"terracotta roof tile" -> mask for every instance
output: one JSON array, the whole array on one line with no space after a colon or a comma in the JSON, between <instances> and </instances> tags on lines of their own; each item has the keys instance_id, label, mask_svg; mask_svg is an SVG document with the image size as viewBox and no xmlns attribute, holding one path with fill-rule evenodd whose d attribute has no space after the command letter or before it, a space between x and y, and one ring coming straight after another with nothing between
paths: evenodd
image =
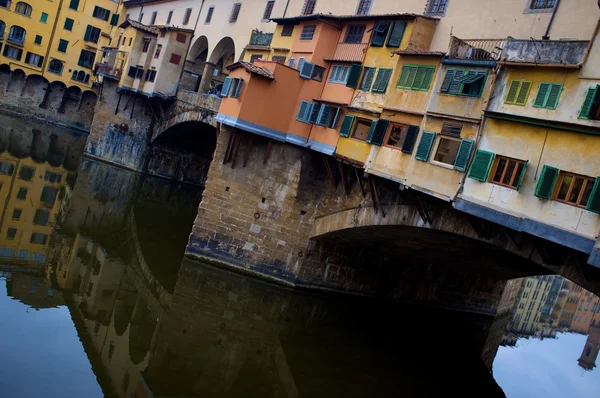
<instances>
[{"instance_id":1,"label":"terracotta roof tile","mask_svg":"<svg viewBox=\"0 0 600 398\"><path fill-rule=\"evenodd\" d=\"M145 25L139 22L131 20L132 19L128 19L122 23L119 27L121 28L125 28L129 26L131 26L135 28L146 32L149 33L157 35L161 32L156 28L151 26Z\"/></svg>"},{"instance_id":2,"label":"terracotta roof tile","mask_svg":"<svg viewBox=\"0 0 600 398\"><path fill-rule=\"evenodd\" d=\"M445 52L433 51L410 50L398 50L400 51L395 51L394 54L403 55L409 55L428 56L445 56L446 54Z\"/></svg>"},{"instance_id":3,"label":"terracotta roof tile","mask_svg":"<svg viewBox=\"0 0 600 398\"><path fill-rule=\"evenodd\" d=\"M232 70L239 68L243 68L247 71L264 77L269 79L274 80L274 76L272 71L264 67L258 66L248 62L240 61L228 66L227 69Z\"/></svg>"}]
</instances>

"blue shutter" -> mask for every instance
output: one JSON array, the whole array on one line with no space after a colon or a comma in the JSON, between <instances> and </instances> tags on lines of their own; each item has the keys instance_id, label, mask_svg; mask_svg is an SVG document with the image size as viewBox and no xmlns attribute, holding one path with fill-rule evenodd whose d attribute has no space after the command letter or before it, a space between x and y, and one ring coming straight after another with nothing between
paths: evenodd
<instances>
[{"instance_id":1,"label":"blue shutter","mask_svg":"<svg viewBox=\"0 0 600 398\"><path fill-rule=\"evenodd\" d=\"M470 156L474 143L474 141L467 139L463 139L459 148L455 161L454 165L454 169L460 171L465 171L469 160Z\"/></svg>"},{"instance_id":2,"label":"blue shutter","mask_svg":"<svg viewBox=\"0 0 600 398\"><path fill-rule=\"evenodd\" d=\"M381 47L384 45L387 35L390 23L382 21L383 22L378 22L374 30L371 42L371 46L377 47Z\"/></svg>"},{"instance_id":3,"label":"blue shutter","mask_svg":"<svg viewBox=\"0 0 600 398\"><path fill-rule=\"evenodd\" d=\"M308 123L315 124L317 121L322 105L318 103L313 103L311 107Z\"/></svg>"},{"instance_id":4,"label":"blue shutter","mask_svg":"<svg viewBox=\"0 0 600 398\"><path fill-rule=\"evenodd\" d=\"M303 66L305 62L305 57L300 57L298 63L297 70L301 71Z\"/></svg>"},{"instance_id":5,"label":"blue shutter","mask_svg":"<svg viewBox=\"0 0 600 398\"><path fill-rule=\"evenodd\" d=\"M349 137L354 122L355 116L347 115L346 115L343 121L341 126L339 135L343 137Z\"/></svg>"},{"instance_id":6,"label":"blue shutter","mask_svg":"<svg viewBox=\"0 0 600 398\"><path fill-rule=\"evenodd\" d=\"M330 118L331 117L331 113L333 109L331 106L326 105L322 105L321 108L319 115L318 114L317 124L324 127L328 127Z\"/></svg>"},{"instance_id":7,"label":"blue shutter","mask_svg":"<svg viewBox=\"0 0 600 398\"><path fill-rule=\"evenodd\" d=\"M301 101L301 102L297 115L296 119L301 122L305 122L306 124L311 105L309 102L305 101Z\"/></svg>"},{"instance_id":8,"label":"blue shutter","mask_svg":"<svg viewBox=\"0 0 600 398\"><path fill-rule=\"evenodd\" d=\"M366 141L367 143L371 143L375 130L377 124L377 120L373 120L370 127Z\"/></svg>"},{"instance_id":9,"label":"blue shutter","mask_svg":"<svg viewBox=\"0 0 600 398\"><path fill-rule=\"evenodd\" d=\"M307 79L311 79L312 73L315 65L309 62L304 62L301 69L299 69L300 71L299 75L304 78Z\"/></svg>"},{"instance_id":10,"label":"blue shutter","mask_svg":"<svg viewBox=\"0 0 600 398\"><path fill-rule=\"evenodd\" d=\"M404 143L403 142L402 148L402 152L410 154L412 153L415 142L419 132L419 126L410 125L408 128Z\"/></svg>"},{"instance_id":11,"label":"blue shutter","mask_svg":"<svg viewBox=\"0 0 600 398\"><path fill-rule=\"evenodd\" d=\"M388 47L400 47L400 46L407 24L405 21L394 21L392 29L386 45Z\"/></svg>"},{"instance_id":12,"label":"blue shutter","mask_svg":"<svg viewBox=\"0 0 600 398\"><path fill-rule=\"evenodd\" d=\"M422 135L421 140L418 146L416 153L416 159L422 161L427 162L430 154L431 148L433 144L436 134L432 132L428 132L424 131Z\"/></svg>"},{"instance_id":13,"label":"blue shutter","mask_svg":"<svg viewBox=\"0 0 600 398\"><path fill-rule=\"evenodd\" d=\"M336 129L340 118L342 114L342 108L335 108L337 109L335 115L331 128Z\"/></svg>"},{"instance_id":14,"label":"blue shutter","mask_svg":"<svg viewBox=\"0 0 600 398\"><path fill-rule=\"evenodd\" d=\"M227 77L224 82L223 85L222 89L221 94L222 97L226 97L230 94L229 93L233 79L231 77Z\"/></svg>"}]
</instances>

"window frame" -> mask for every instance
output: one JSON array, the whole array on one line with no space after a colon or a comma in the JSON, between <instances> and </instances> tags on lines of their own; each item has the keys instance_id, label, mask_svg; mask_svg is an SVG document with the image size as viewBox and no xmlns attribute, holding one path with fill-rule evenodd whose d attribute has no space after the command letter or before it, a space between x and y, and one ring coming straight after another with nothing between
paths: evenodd
<instances>
[{"instance_id":1,"label":"window frame","mask_svg":"<svg viewBox=\"0 0 600 398\"><path fill-rule=\"evenodd\" d=\"M528 9L533 11L549 11L553 10L556 6L556 0L529 0ZM542 6L535 4L538 3L540 2L544 3ZM552 1L552 5L547 5Z\"/></svg>"},{"instance_id":2,"label":"window frame","mask_svg":"<svg viewBox=\"0 0 600 398\"><path fill-rule=\"evenodd\" d=\"M455 162L460 150L460 145L462 142L462 138L448 135L436 134L435 141L430 152L429 159L429 163L445 168L454 169ZM459 144L454 157L451 164L436 160L435 159L441 143L443 139L458 142Z\"/></svg>"},{"instance_id":3,"label":"window frame","mask_svg":"<svg viewBox=\"0 0 600 398\"><path fill-rule=\"evenodd\" d=\"M208 8L204 24L208 25L209 24L210 24L212 20L212 15L213 17L215 7L213 6L212 6Z\"/></svg>"},{"instance_id":4,"label":"window frame","mask_svg":"<svg viewBox=\"0 0 600 398\"><path fill-rule=\"evenodd\" d=\"M333 65L330 69L330 73L327 82L329 83L346 85L350 72L351 66L347 65ZM340 73L342 77L345 75L345 79L340 79ZM336 78L336 74L338 75Z\"/></svg>"},{"instance_id":5,"label":"window frame","mask_svg":"<svg viewBox=\"0 0 600 398\"><path fill-rule=\"evenodd\" d=\"M314 37L314 35L316 31L316 24L312 25L303 25L301 34L300 35L299 40L304 41L312 41ZM312 28L312 30L310 33L310 37L308 37L308 33L305 33Z\"/></svg>"},{"instance_id":6,"label":"window frame","mask_svg":"<svg viewBox=\"0 0 600 398\"><path fill-rule=\"evenodd\" d=\"M489 71L480 69L456 68L447 68L443 79L440 88L440 94L459 96L477 98L481 98L485 89L486 84L489 76ZM486 74L482 76L483 80L481 84L481 88L478 94L464 94L463 90L466 78L472 71L476 76L482 73ZM444 92L444 84L447 78L447 75L452 71L452 77L450 81L446 90ZM460 79L455 83L458 83L455 93L452 89L456 79ZM462 75L458 78L456 78L456 72L462 72Z\"/></svg>"},{"instance_id":7,"label":"window frame","mask_svg":"<svg viewBox=\"0 0 600 398\"><path fill-rule=\"evenodd\" d=\"M236 23L239 17L239 16L241 9L242 3L238 2L233 4L232 8L228 21L230 23Z\"/></svg>"},{"instance_id":8,"label":"window frame","mask_svg":"<svg viewBox=\"0 0 600 398\"><path fill-rule=\"evenodd\" d=\"M345 33L343 43L350 44L362 44L366 30L366 24L354 24L352 25L347 25ZM351 32L350 29L357 29L359 32ZM349 41L349 37L353 39L353 41ZM361 30L362 27L362 32Z\"/></svg>"},{"instance_id":9,"label":"window frame","mask_svg":"<svg viewBox=\"0 0 600 398\"><path fill-rule=\"evenodd\" d=\"M17 14L27 17L31 17L32 11L33 9L31 5L25 2L21 1L20 1L15 4L15 7L14 12ZM22 12L19 11L20 5L22 9L23 8Z\"/></svg>"},{"instance_id":10,"label":"window frame","mask_svg":"<svg viewBox=\"0 0 600 398\"><path fill-rule=\"evenodd\" d=\"M392 149L402 151L402 149L406 140L410 126L409 124L390 122L390 124L387 131L383 141L383 147L392 148ZM392 131L394 127L401 127L406 129L400 134L404 133L404 137L400 146L396 146L388 144L389 139L391 136Z\"/></svg>"},{"instance_id":11,"label":"window frame","mask_svg":"<svg viewBox=\"0 0 600 398\"><path fill-rule=\"evenodd\" d=\"M447 11L448 1L450 0L428 0L425 7L424 14L427 15L445 15L446 11Z\"/></svg>"},{"instance_id":12,"label":"window frame","mask_svg":"<svg viewBox=\"0 0 600 398\"><path fill-rule=\"evenodd\" d=\"M275 2L275 0L267 0L263 14L262 21L269 21L271 17L274 8Z\"/></svg>"},{"instance_id":13,"label":"window frame","mask_svg":"<svg viewBox=\"0 0 600 398\"><path fill-rule=\"evenodd\" d=\"M110 18L110 14L111 14L110 10L104 8L99 6L95 5L92 15L95 18L108 22Z\"/></svg>"},{"instance_id":14,"label":"window frame","mask_svg":"<svg viewBox=\"0 0 600 398\"><path fill-rule=\"evenodd\" d=\"M436 71L436 67L434 66L413 64L404 64L398 76L398 79L396 84L396 88L400 89L411 90L415 91L428 92L434 79ZM404 72L405 68L417 68L415 72L410 85L401 85L401 79ZM424 70L423 75L423 79L420 83L420 85L416 85L416 78L419 73L420 68ZM426 88L423 87L427 73L430 69L432 72L431 76L427 84ZM406 72L409 73L406 84L410 77L410 72Z\"/></svg>"},{"instance_id":15,"label":"window frame","mask_svg":"<svg viewBox=\"0 0 600 398\"><path fill-rule=\"evenodd\" d=\"M524 174L527 167L528 161L497 154L495 154L492 165L488 174L487 182L507 188L512 189L518 191ZM515 166L512 172L512 176L508 184L505 184L503 181L507 171L509 162L515 162ZM500 177L500 181L495 181L494 178L499 166L501 160L506 160L506 165ZM517 173L521 164L524 166L521 170L521 173ZM516 185L512 185L513 182Z\"/></svg>"},{"instance_id":16,"label":"window frame","mask_svg":"<svg viewBox=\"0 0 600 398\"><path fill-rule=\"evenodd\" d=\"M369 15L373 0L359 0L357 6L356 15Z\"/></svg>"},{"instance_id":17,"label":"window frame","mask_svg":"<svg viewBox=\"0 0 600 398\"><path fill-rule=\"evenodd\" d=\"M508 86L508 89L503 103L507 104L521 106L526 106L528 102L530 92L533 86L533 82L528 80L511 80ZM511 88L514 83L518 83L518 87L513 100L509 102L509 99ZM517 101L521 96L522 89L524 84L529 84L528 89L527 87L526 93L522 102Z\"/></svg>"},{"instance_id":18,"label":"window frame","mask_svg":"<svg viewBox=\"0 0 600 398\"><path fill-rule=\"evenodd\" d=\"M186 8L182 19L182 25L184 26L188 26L192 11L192 8Z\"/></svg>"},{"instance_id":19,"label":"window frame","mask_svg":"<svg viewBox=\"0 0 600 398\"><path fill-rule=\"evenodd\" d=\"M284 24L283 26L282 24L281 36L284 37L291 37L293 34L295 24Z\"/></svg>"},{"instance_id":20,"label":"window frame","mask_svg":"<svg viewBox=\"0 0 600 398\"><path fill-rule=\"evenodd\" d=\"M362 142L367 143L368 133L367 131L367 135L364 140L360 138L355 137L356 130L358 129L358 125L361 124L368 125L370 129L374 121L369 119L356 117L351 128L351 132L348 138L349 138Z\"/></svg>"},{"instance_id":21,"label":"window frame","mask_svg":"<svg viewBox=\"0 0 600 398\"><path fill-rule=\"evenodd\" d=\"M316 0L305 0L302 8L301 15L310 15L314 14L316 7Z\"/></svg>"},{"instance_id":22,"label":"window frame","mask_svg":"<svg viewBox=\"0 0 600 398\"><path fill-rule=\"evenodd\" d=\"M533 107L541 109L554 110L557 108L560 101L560 97L562 93L563 87L564 87L562 83L540 82L538 85L538 90L535 98L533 102ZM552 91L556 87L560 87L554 104L547 104L550 99L550 95ZM543 103L541 104L536 104L540 95L541 91L543 85L548 85L548 89L544 96Z\"/></svg>"},{"instance_id":23,"label":"window frame","mask_svg":"<svg viewBox=\"0 0 600 398\"><path fill-rule=\"evenodd\" d=\"M585 205L581 205L580 203L583 198L587 184L592 184L592 188L595 183L596 179L588 176L570 172L568 171L560 170L554 186L554 191L551 198L555 201L572 206L584 209L586 209L593 192L591 189ZM584 183L581 188L581 190L575 203L569 202L568 200L573 189L575 182L578 177L584 179ZM564 199L559 199L558 196L562 185L566 176L570 176L573 177L566 194Z\"/></svg>"},{"instance_id":24,"label":"window frame","mask_svg":"<svg viewBox=\"0 0 600 398\"><path fill-rule=\"evenodd\" d=\"M375 76L377 69L376 67L365 67L364 66L361 81L360 79L359 90L360 90L364 92L370 92L374 82ZM372 75L370 77L370 82L368 87L365 87L365 85L368 79L369 79L367 74L372 71Z\"/></svg>"}]
</instances>

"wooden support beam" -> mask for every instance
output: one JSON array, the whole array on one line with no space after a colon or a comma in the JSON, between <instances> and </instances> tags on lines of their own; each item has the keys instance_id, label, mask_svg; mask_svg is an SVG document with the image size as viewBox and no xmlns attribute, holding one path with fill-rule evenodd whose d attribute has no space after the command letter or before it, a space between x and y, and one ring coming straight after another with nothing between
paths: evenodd
<instances>
[{"instance_id":1,"label":"wooden support beam","mask_svg":"<svg viewBox=\"0 0 600 398\"><path fill-rule=\"evenodd\" d=\"M263 159L263 163L265 166L267 162L269 157L272 145L272 140L269 139L269 140L266 147Z\"/></svg>"},{"instance_id":2,"label":"wooden support beam","mask_svg":"<svg viewBox=\"0 0 600 398\"><path fill-rule=\"evenodd\" d=\"M233 158L231 168L234 169L236 164L237 158L238 153L241 141L242 141L242 137L241 134L237 134L235 139L233 151Z\"/></svg>"},{"instance_id":3,"label":"wooden support beam","mask_svg":"<svg viewBox=\"0 0 600 398\"><path fill-rule=\"evenodd\" d=\"M135 95L134 98L131 110L129 120L133 119L133 115L134 111L137 98L137 95Z\"/></svg>"},{"instance_id":4,"label":"wooden support beam","mask_svg":"<svg viewBox=\"0 0 600 398\"><path fill-rule=\"evenodd\" d=\"M126 111L128 109L129 105L130 102L133 94L132 92L129 92L129 95L126 103L125 104L124 109L123 107L122 111Z\"/></svg>"},{"instance_id":5,"label":"wooden support beam","mask_svg":"<svg viewBox=\"0 0 600 398\"><path fill-rule=\"evenodd\" d=\"M378 192L375 181L375 179L370 176L369 175L368 179L371 189L374 205L376 212L376 214L380 208L382 215L383 219L384 217L385 219L386 215L382 205L381 204Z\"/></svg>"},{"instance_id":6,"label":"wooden support beam","mask_svg":"<svg viewBox=\"0 0 600 398\"><path fill-rule=\"evenodd\" d=\"M356 178L362 194L363 199L367 198L366 197L366 194L364 188L363 183L357 168L353 166L352 166L354 169Z\"/></svg>"},{"instance_id":7,"label":"wooden support beam","mask_svg":"<svg viewBox=\"0 0 600 398\"><path fill-rule=\"evenodd\" d=\"M322 156L328 176L333 187L336 188L337 185L333 173L332 169L327 156L323 154L322 155Z\"/></svg>"},{"instance_id":8,"label":"wooden support beam","mask_svg":"<svg viewBox=\"0 0 600 398\"><path fill-rule=\"evenodd\" d=\"M116 105L114 115L117 115L118 113L118 111L122 97L122 92L120 92L119 95L118 101Z\"/></svg>"},{"instance_id":9,"label":"wooden support beam","mask_svg":"<svg viewBox=\"0 0 600 398\"><path fill-rule=\"evenodd\" d=\"M252 134L249 134L248 137L247 145L247 149L246 149L243 163L243 167L246 167L249 157L252 147L252 138L253 138Z\"/></svg>"},{"instance_id":10,"label":"wooden support beam","mask_svg":"<svg viewBox=\"0 0 600 398\"><path fill-rule=\"evenodd\" d=\"M233 145L234 139L236 132L234 131L232 131L229 138L227 146L226 151L223 158L222 164L226 164L229 160L231 152Z\"/></svg>"},{"instance_id":11,"label":"wooden support beam","mask_svg":"<svg viewBox=\"0 0 600 398\"><path fill-rule=\"evenodd\" d=\"M343 163L342 162L338 160L337 162L339 173L340 171L342 181L346 194L350 194L350 186L348 178L347 178Z\"/></svg>"},{"instance_id":12,"label":"wooden support beam","mask_svg":"<svg viewBox=\"0 0 600 398\"><path fill-rule=\"evenodd\" d=\"M410 191L415 203L420 216L423 221L424 222L430 224L432 223L432 219L427 210L418 193L419 192L413 191L415 190L410 190Z\"/></svg>"}]
</instances>

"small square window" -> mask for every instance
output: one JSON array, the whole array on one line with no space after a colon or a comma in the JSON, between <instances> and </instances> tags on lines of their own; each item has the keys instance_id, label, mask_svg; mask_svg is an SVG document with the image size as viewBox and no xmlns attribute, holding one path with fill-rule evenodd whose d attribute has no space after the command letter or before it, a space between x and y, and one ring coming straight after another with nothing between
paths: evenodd
<instances>
[{"instance_id":1,"label":"small square window","mask_svg":"<svg viewBox=\"0 0 600 398\"><path fill-rule=\"evenodd\" d=\"M14 220L20 220L22 213L22 209L15 208L13 211L12 218Z\"/></svg>"},{"instance_id":2,"label":"small square window","mask_svg":"<svg viewBox=\"0 0 600 398\"><path fill-rule=\"evenodd\" d=\"M372 122L369 120L359 119L355 124L353 133L352 134L352 138L354 138L362 141L366 141L367 138L371 127Z\"/></svg>"},{"instance_id":3,"label":"small square window","mask_svg":"<svg viewBox=\"0 0 600 398\"><path fill-rule=\"evenodd\" d=\"M461 140L453 138L445 137L440 136L440 137L434 158L434 161L442 163L450 166L454 166L456 159L457 154L461 144Z\"/></svg>"},{"instance_id":4,"label":"small square window","mask_svg":"<svg viewBox=\"0 0 600 398\"><path fill-rule=\"evenodd\" d=\"M45 23L47 23L48 18L48 14L44 12L41 13L40 22Z\"/></svg>"},{"instance_id":5,"label":"small square window","mask_svg":"<svg viewBox=\"0 0 600 398\"><path fill-rule=\"evenodd\" d=\"M300 36L300 40L312 40L316 29L316 25L305 25L302 31Z\"/></svg>"},{"instance_id":6,"label":"small square window","mask_svg":"<svg viewBox=\"0 0 600 398\"><path fill-rule=\"evenodd\" d=\"M65 39L61 39L59 40L58 51L61 52L66 53L66 52L68 45L68 41L64 40Z\"/></svg>"},{"instance_id":7,"label":"small square window","mask_svg":"<svg viewBox=\"0 0 600 398\"><path fill-rule=\"evenodd\" d=\"M17 231L16 228L8 228L7 231L7 239L10 240L14 240L16 236Z\"/></svg>"},{"instance_id":8,"label":"small square window","mask_svg":"<svg viewBox=\"0 0 600 398\"><path fill-rule=\"evenodd\" d=\"M69 18L66 18L64 24L64 29L70 31L72 31L74 23L74 20Z\"/></svg>"},{"instance_id":9,"label":"small square window","mask_svg":"<svg viewBox=\"0 0 600 398\"><path fill-rule=\"evenodd\" d=\"M34 40L34 44L40 45L42 44L42 40L43 40L42 36L38 35L36 35Z\"/></svg>"},{"instance_id":10,"label":"small square window","mask_svg":"<svg viewBox=\"0 0 600 398\"><path fill-rule=\"evenodd\" d=\"M288 37L292 36L294 28L294 25L290 24L286 24L285 26L284 24L281 32L281 36Z\"/></svg>"},{"instance_id":11,"label":"small square window","mask_svg":"<svg viewBox=\"0 0 600 398\"><path fill-rule=\"evenodd\" d=\"M25 200L27 196L27 192L28 192L27 188L20 187L17 193L17 199L21 200Z\"/></svg>"}]
</instances>

